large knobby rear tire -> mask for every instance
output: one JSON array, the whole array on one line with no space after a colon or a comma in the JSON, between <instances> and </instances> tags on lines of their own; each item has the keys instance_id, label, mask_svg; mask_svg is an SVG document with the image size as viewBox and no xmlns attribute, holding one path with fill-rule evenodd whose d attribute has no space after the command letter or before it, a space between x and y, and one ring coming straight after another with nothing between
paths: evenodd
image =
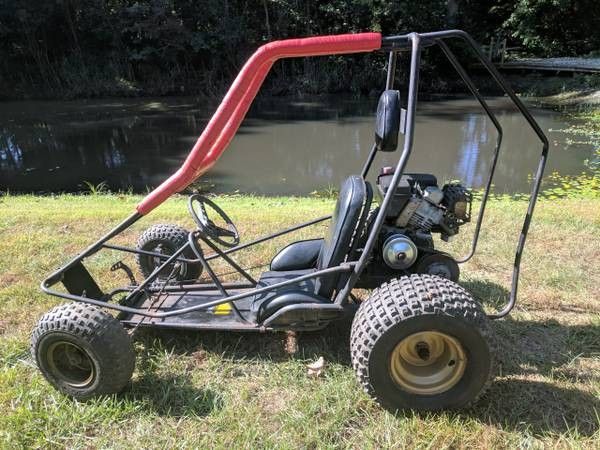
<instances>
[{"instance_id":1,"label":"large knobby rear tire","mask_svg":"<svg viewBox=\"0 0 600 450\"><path fill-rule=\"evenodd\" d=\"M138 250L150 251L168 255L172 255L177 250L188 243L188 231L176 225L168 224L155 224L143 232L137 243ZM201 263L194 264L178 262L167 266L158 274L157 280L166 280L171 274L175 270L171 281L178 282L186 280L194 281L201 275L202 267ZM165 260L150 255L138 254L136 257L138 265L144 277L148 277ZM182 256L188 259L196 259L196 255L190 247L183 252Z\"/></svg>"},{"instance_id":2,"label":"large knobby rear tire","mask_svg":"<svg viewBox=\"0 0 600 450\"><path fill-rule=\"evenodd\" d=\"M97 307L80 303L71 303L55 307L42 317L32 332L31 345L31 353L41 373L59 391L80 400L85 400L95 396L118 393L129 383L135 366L135 355L131 339L119 321L109 314Z\"/></svg>"},{"instance_id":3,"label":"large knobby rear tire","mask_svg":"<svg viewBox=\"0 0 600 450\"><path fill-rule=\"evenodd\" d=\"M367 393L388 410L393 411L408 409L425 411L466 408L476 401L490 385L495 369L495 343L488 319L480 304L464 289L452 281L434 275L414 274L389 281L373 291L368 299L362 303L353 321L351 333L351 353L352 363L359 381Z\"/></svg>"}]
</instances>

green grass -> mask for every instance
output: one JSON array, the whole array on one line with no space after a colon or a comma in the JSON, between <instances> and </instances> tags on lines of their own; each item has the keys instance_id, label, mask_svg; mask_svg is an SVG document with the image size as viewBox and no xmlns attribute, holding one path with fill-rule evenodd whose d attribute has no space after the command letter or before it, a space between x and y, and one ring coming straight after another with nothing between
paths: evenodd
<instances>
[{"instance_id":1,"label":"green grass","mask_svg":"<svg viewBox=\"0 0 600 450\"><path fill-rule=\"evenodd\" d=\"M0 198L0 442L4 448L55 447L89 448L208 447L234 448L277 447L342 447L365 448L400 447L555 447L596 448L600 446L600 198L568 198L540 201L525 252L518 305L512 317L493 323L501 348L499 373L490 390L472 410L425 415L408 413L395 416L383 411L360 390L349 363L347 331L338 329L300 335L298 353L286 354L283 334L194 333L190 332L142 332L135 344L138 354L136 371L129 387L121 395L79 403L62 396L49 386L33 366L28 351L29 333L38 318L58 301L40 293L39 282L47 274L130 213L140 197L128 195L100 194L84 196L62 195L53 197L7 196ZM504 198L491 201L477 256L462 267L461 283L473 292L490 311L506 300L514 248L526 202ZM231 196L216 199L238 224L244 240L330 212L334 202L327 198L270 198ZM132 245L143 228L157 222L174 222L191 228L184 198L174 198L117 240ZM279 248L294 238L323 235L324 224L239 255L238 260L247 267L265 261ZM90 261L103 286L124 281L114 274L100 274L99 268L115 261L118 255L108 251ZM305 365L321 356L328 362L322 377L315 379L307 377ZM458 253L466 252L471 225L449 249Z\"/></svg>"}]
</instances>

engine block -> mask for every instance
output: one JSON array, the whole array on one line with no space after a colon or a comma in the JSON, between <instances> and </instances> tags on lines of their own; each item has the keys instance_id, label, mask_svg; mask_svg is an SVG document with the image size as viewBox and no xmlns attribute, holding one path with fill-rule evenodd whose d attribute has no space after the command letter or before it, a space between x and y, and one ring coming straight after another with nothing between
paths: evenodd
<instances>
[{"instance_id":1,"label":"engine block","mask_svg":"<svg viewBox=\"0 0 600 450\"><path fill-rule=\"evenodd\" d=\"M471 193L459 183L450 183L445 185L440 189L434 176L427 174L408 174L403 176L395 191L391 207L387 217L387 222L398 228L421 233L439 232L443 240L448 240L452 236L458 233L460 226L470 221L472 197ZM389 188L390 175L383 172L378 179L378 186L382 197Z\"/></svg>"}]
</instances>

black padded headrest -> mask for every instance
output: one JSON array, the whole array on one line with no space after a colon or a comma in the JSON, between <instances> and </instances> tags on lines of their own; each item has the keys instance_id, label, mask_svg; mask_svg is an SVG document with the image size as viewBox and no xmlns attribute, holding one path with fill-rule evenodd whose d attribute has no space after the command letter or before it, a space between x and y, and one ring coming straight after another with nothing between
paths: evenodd
<instances>
[{"instance_id":1,"label":"black padded headrest","mask_svg":"<svg viewBox=\"0 0 600 450\"><path fill-rule=\"evenodd\" d=\"M400 94L398 90L386 90L381 95L378 104L376 116L375 137L375 143L379 151L391 152L396 150L398 143L398 136L400 128L401 115Z\"/></svg>"}]
</instances>

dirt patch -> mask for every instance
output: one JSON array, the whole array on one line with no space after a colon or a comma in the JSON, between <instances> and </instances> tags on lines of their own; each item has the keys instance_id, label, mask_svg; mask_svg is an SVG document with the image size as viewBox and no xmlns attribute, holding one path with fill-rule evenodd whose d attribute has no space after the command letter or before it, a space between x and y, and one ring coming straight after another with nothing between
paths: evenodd
<instances>
[{"instance_id":1,"label":"dirt patch","mask_svg":"<svg viewBox=\"0 0 600 450\"><path fill-rule=\"evenodd\" d=\"M289 391L284 394L280 391L267 391L262 393L259 397L259 402L263 411L269 415L274 415L280 413L288 407L289 403Z\"/></svg>"},{"instance_id":2,"label":"dirt patch","mask_svg":"<svg viewBox=\"0 0 600 450\"><path fill-rule=\"evenodd\" d=\"M198 349L191 354L192 360L192 366L195 367L201 367L206 364L207 359L207 355L206 351L202 349Z\"/></svg>"},{"instance_id":3,"label":"dirt patch","mask_svg":"<svg viewBox=\"0 0 600 450\"><path fill-rule=\"evenodd\" d=\"M567 366L558 368L553 371L553 375L561 379L575 383L600 383L600 359L597 357L578 357L575 359Z\"/></svg>"},{"instance_id":4,"label":"dirt patch","mask_svg":"<svg viewBox=\"0 0 600 450\"><path fill-rule=\"evenodd\" d=\"M0 288L4 288L7 287L12 284L18 282L20 277L16 274L12 272L6 272L8 273L0 274Z\"/></svg>"}]
</instances>

